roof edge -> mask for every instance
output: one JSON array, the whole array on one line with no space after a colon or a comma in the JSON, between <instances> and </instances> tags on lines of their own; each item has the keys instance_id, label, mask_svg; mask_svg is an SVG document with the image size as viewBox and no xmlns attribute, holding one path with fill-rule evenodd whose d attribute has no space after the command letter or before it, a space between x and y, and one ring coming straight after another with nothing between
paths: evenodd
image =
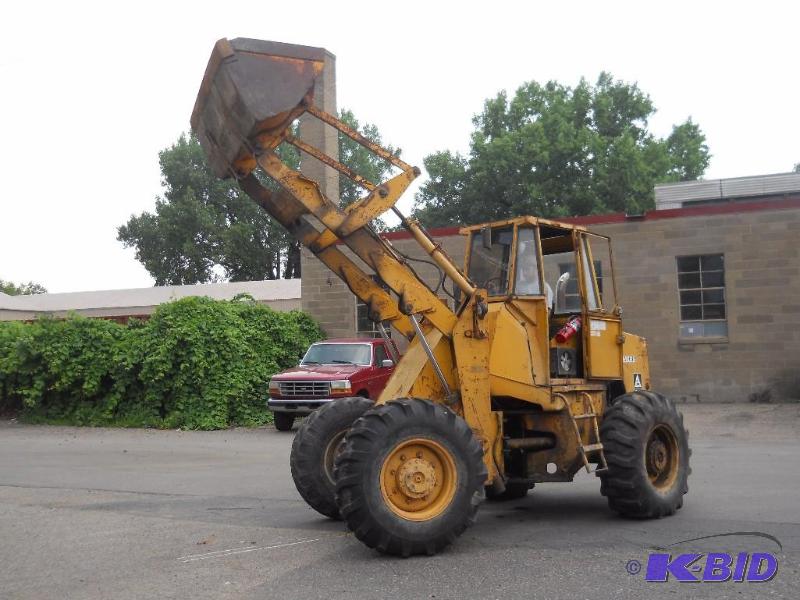
<instances>
[{"instance_id":1,"label":"roof edge","mask_svg":"<svg viewBox=\"0 0 800 600\"><path fill-rule=\"evenodd\" d=\"M610 213L599 215L591 215L553 218L547 220L573 225L591 225L648 221L688 217L696 217L778 210L800 209L800 194L787 197L783 196L750 202L740 202L726 203L670 209L650 210L640 215L628 215L624 213ZM428 229L428 233L433 237L447 237L459 234L460 226L452 226ZM384 239L391 240L408 239L412 237L407 231L394 231L380 234Z\"/></svg>"}]
</instances>

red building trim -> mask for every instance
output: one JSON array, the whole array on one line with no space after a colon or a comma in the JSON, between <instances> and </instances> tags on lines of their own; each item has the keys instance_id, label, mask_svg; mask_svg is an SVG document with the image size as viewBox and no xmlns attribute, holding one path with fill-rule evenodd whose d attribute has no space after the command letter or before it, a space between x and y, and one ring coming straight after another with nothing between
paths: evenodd
<instances>
[{"instance_id":1,"label":"red building trim","mask_svg":"<svg viewBox=\"0 0 800 600\"><path fill-rule=\"evenodd\" d=\"M627 215L623 213L612 213L608 214L553 218L552 220L577 225L589 225L636 222L689 217L697 217L757 212L775 210L800 209L800 194L790 196L776 196L754 201L731 201L713 204L672 209L656 210L650 210L641 215ZM448 237L458 234L460 227L441 227L428 230L432 237ZM405 231L397 231L380 234L388 240L410 239L410 234Z\"/></svg>"}]
</instances>

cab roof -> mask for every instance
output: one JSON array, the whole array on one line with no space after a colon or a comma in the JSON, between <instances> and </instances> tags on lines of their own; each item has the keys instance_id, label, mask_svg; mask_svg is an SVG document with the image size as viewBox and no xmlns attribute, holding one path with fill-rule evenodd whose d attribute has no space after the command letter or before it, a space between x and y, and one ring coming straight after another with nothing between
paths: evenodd
<instances>
[{"instance_id":1,"label":"cab roof","mask_svg":"<svg viewBox=\"0 0 800 600\"><path fill-rule=\"evenodd\" d=\"M505 220L484 223L463 227L459 229L459 234L465 234L488 227L493 228L516 224L521 225L525 224L532 225L543 225L567 230L588 231L584 226L567 223L531 216L523 216Z\"/></svg>"}]
</instances>

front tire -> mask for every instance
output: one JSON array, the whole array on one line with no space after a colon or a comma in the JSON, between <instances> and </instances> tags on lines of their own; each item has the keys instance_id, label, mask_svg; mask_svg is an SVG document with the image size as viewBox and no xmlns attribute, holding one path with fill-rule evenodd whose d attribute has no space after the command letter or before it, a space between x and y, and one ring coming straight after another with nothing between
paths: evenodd
<instances>
[{"instance_id":1,"label":"front tire","mask_svg":"<svg viewBox=\"0 0 800 600\"><path fill-rule=\"evenodd\" d=\"M273 415L274 425L277 431L290 431L293 426L295 418L292 414L280 412L274 412Z\"/></svg>"},{"instance_id":2,"label":"front tire","mask_svg":"<svg viewBox=\"0 0 800 600\"><path fill-rule=\"evenodd\" d=\"M601 482L601 493L608 498L610 508L625 517L638 518L657 518L674 514L682 505L684 495L688 492L689 459L691 452L688 443L688 434L683 425L683 417L670 400L654 392L639 391L618 397L605 414L600 429L600 435L608 465L608 470L598 472Z\"/></svg>"},{"instance_id":3,"label":"front tire","mask_svg":"<svg viewBox=\"0 0 800 600\"><path fill-rule=\"evenodd\" d=\"M339 519L339 512L335 498L335 487L333 471L334 458L348 429L363 413L373 406L373 401L360 397L350 397L336 400L322 406L307 417L299 429L293 441L290 459L291 472L296 488L305 501L318 512L332 519Z\"/></svg>"},{"instance_id":4,"label":"front tire","mask_svg":"<svg viewBox=\"0 0 800 600\"><path fill-rule=\"evenodd\" d=\"M432 555L449 545L474 521L478 507L483 497L483 486L487 477L482 448L465 421L445 406L421 399L398 399L373 408L354 424L346 436L341 453L336 458L335 474L338 505L343 518L359 540L385 554L408 556L418 554Z\"/></svg>"}]
</instances>

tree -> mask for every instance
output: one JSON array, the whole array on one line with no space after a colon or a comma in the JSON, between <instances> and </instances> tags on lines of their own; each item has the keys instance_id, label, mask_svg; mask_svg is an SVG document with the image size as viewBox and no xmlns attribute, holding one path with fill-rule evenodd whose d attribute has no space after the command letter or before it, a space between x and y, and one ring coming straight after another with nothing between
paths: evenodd
<instances>
[{"instance_id":1,"label":"tree","mask_svg":"<svg viewBox=\"0 0 800 600\"><path fill-rule=\"evenodd\" d=\"M132 216L125 225L119 226L117 239L127 247L135 248L136 256L159 285L187 284L220 281L243 281L300 277L299 243L241 190L234 180L219 180L209 168L200 144L194 135L182 134L176 143L158 153L162 176L163 196L156 198L155 211ZM389 169L388 165L345 136L340 136L339 147L341 161L367 179L380 182ZM339 118L374 142L381 143L381 136L376 127L369 124L361 126L351 111L342 110ZM343 204L349 204L365 193L347 179L340 177L340 192ZM300 157L296 148L283 144L278 151L285 163L292 168L298 168Z\"/></svg>"},{"instance_id":2,"label":"tree","mask_svg":"<svg viewBox=\"0 0 800 600\"><path fill-rule=\"evenodd\" d=\"M340 161L358 174L375 184L381 183L390 171L390 165L381 159L347 136L339 135L338 151ZM362 126L350 110L344 109L339 114L340 120L353 129L357 130L365 137L371 141L386 148L389 152L399 157L401 151L390 145L384 145L381 134L375 125L366 123ZM365 195L365 191L345 176L340 176L339 181L340 204L346 206Z\"/></svg>"},{"instance_id":3,"label":"tree","mask_svg":"<svg viewBox=\"0 0 800 600\"><path fill-rule=\"evenodd\" d=\"M610 74L602 73L593 87L583 79L573 88L551 81L544 85L534 82L524 83L510 100L504 91L486 101L482 113L474 117L469 156L442 150L426 157L423 163L430 177L416 195L415 214L428 226L439 226L495 220L525 214L552 217L620 212L637 214L654 206L653 185L660 182L692 180L701 177L708 165L710 156L702 130L690 119L674 127L667 139L660 139L648 132L648 119L655 111L652 100L635 85L614 80Z\"/></svg>"},{"instance_id":4,"label":"tree","mask_svg":"<svg viewBox=\"0 0 800 600\"><path fill-rule=\"evenodd\" d=\"M47 289L40 284L32 282L16 284L12 282L0 279L0 292L10 295L27 295L47 293Z\"/></svg>"},{"instance_id":5,"label":"tree","mask_svg":"<svg viewBox=\"0 0 800 600\"><path fill-rule=\"evenodd\" d=\"M793 171L796 173L800 173L800 163L796 163L794 166Z\"/></svg>"}]
</instances>

